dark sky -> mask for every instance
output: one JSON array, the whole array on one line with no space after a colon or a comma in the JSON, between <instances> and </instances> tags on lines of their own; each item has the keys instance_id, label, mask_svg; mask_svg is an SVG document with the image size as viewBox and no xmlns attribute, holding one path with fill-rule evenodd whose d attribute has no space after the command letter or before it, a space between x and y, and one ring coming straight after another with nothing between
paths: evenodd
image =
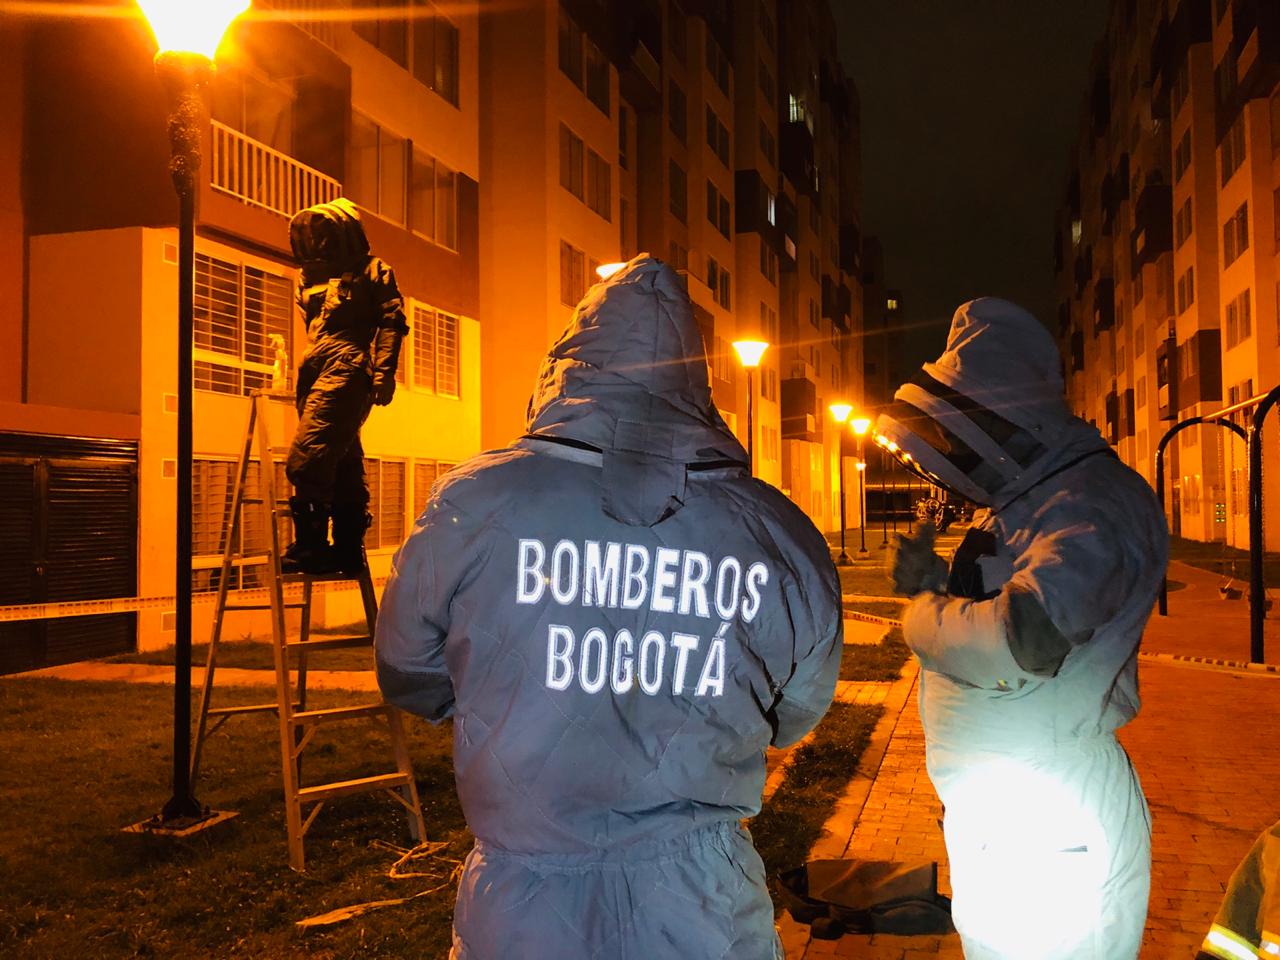
<instances>
[{"instance_id":1,"label":"dark sky","mask_svg":"<svg viewBox=\"0 0 1280 960\"><path fill-rule=\"evenodd\" d=\"M1108 0L829 0L838 25L842 60L859 87L862 107L864 234L879 236L884 244L888 285L901 289L907 322L913 326L909 370L940 352L951 313L961 302L982 295L1003 296L1025 306L1046 322L1054 319L1052 229L1054 212L1064 189L1068 154L1078 128L1091 51L1105 29Z\"/></svg>"}]
</instances>

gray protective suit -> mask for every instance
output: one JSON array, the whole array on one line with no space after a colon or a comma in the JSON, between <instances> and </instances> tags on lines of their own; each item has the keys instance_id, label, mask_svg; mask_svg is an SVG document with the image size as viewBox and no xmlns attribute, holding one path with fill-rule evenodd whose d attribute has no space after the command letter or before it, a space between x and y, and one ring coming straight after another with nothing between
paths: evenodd
<instances>
[{"instance_id":1,"label":"gray protective suit","mask_svg":"<svg viewBox=\"0 0 1280 960\"><path fill-rule=\"evenodd\" d=\"M945 829L954 895L953 913L968 958L1130 960L1137 956L1148 903L1150 819L1136 774L1113 733L1139 710L1136 653L1167 559L1167 528L1149 485L1116 458L1094 428L1071 415L1064 403L1059 354L1047 331L1030 314L1005 301L981 298L957 310L943 356L895 394L895 403L877 424L877 439L919 473L985 506L942 583L917 595L905 612L904 634L923 666L920 704L930 776L945 806Z\"/></svg>"},{"instance_id":2,"label":"gray protective suit","mask_svg":"<svg viewBox=\"0 0 1280 960\"><path fill-rule=\"evenodd\" d=\"M815 725L831 702L840 659L842 627L837 577L824 538L779 491L747 475L744 452L712 404L703 347L686 292L664 263L642 256L589 293L544 362L529 411L528 434L510 447L481 455L442 478L394 563L376 626L378 680L388 701L433 720L453 716L455 774L462 807L476 840L461 881L454 919L454 952L457 960L721 960L771 960L780 956L762 862L738 821L759 812L767 746L794 743Z\"/></svg>"}]
</instances>

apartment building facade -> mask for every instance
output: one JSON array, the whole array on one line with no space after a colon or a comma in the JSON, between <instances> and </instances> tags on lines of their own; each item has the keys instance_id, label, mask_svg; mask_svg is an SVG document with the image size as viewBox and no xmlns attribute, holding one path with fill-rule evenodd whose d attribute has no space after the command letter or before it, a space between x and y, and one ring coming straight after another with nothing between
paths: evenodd
<instances>
[{"instance_id":1,"label":"apartment building facade","mask_svg":"<svg viewBox=\"0 0 1280 960\"><path fill-rule=\"evenodd\" d=\"M1280 220L1280 7L1250 0L1121 0L1112 6L1106 37L1096 49L1066 196L1055 224L1054 246L1059 298L1057 329L1064 355L1070 403L1080 416L1095 423L1124 460L1154 484L1155 454L1161 439L1175 423L1260 396L1280 382L1280 341L1278 336ZM1247 468L1244 444L1223 428L1206 426L1183 430L1166 448L1166 507L1173 532L1192 539L1247 546ZM1267 516L1279 515L1280 478L1264 473ZM1267 548L1280 545L1280 525L1266 524ZM1279 433L1273 422L1263 435L1266 449L1274 450ZM1233 418L1245 425L1247 412Z\"/></svg>"},{"instance_id":2,"label":"apartment building facade","mask_svg":"<svg viewBox=\"0 0 1280 960\"><path fill-rule=\"evenodd\" d=\"M208 94L211 118L203 137L197 201L194 436L195 639L206 636L236 455L240 450L251 390L271 384L276 362L290 380L307 342L295 305L287 219L299 208L345 194L359 204L373 250L395 268L411 330L402 352L399 389L392 406L374 409L362 433L375 522L366 538L375 575L384 574L438 472L479 449L478 21L475 3L450 4L447 15L424 0L394 20L307 21L313 2L278 3L240 21L224 43ZM172 595L176 480L176 200L167 174L166 105L151 63L155 45L141 19L49 18L6 22L0 84L10 105L0 177L5 240L1 254L10 290L0 324L5 370L0 380L0 481L6 501L2 604ZM113 651L172 643L173 610L162 602L131 613L10 622L0 625L0 670L7 671ZM265 532L253 508L246 508L240 538L246 552L262 551ZM344 623L357 600L334 592L322 616ZM274 441L287 444L292 425L287 403L275 405ZM254 586L255 572L237 569L233 586Z\"/></svg>"},{"instance_id":3,"label":"apartment building facade","mask_svg":"<svg viewBox=\"0 0 1280 960\"><path fill-rule=\"evenodd\" d=\"M829 9L823 0L779 4L771 0L652 0L626 4L601 0L566 0L517 9L497 8L482 16L481 183L484 442L495 447L519 435L538 364L594 278L594 267L645 251L668 261L685 279L706 346L715 402L746 445L747 378L730 344L737 339L762 339L772 344L752 381L751 415L756 474L787 492L821 528L838 524L839 432L829 420L828 403L861 400L857 94L839 67Z\"/></svg>"}]
</instances>

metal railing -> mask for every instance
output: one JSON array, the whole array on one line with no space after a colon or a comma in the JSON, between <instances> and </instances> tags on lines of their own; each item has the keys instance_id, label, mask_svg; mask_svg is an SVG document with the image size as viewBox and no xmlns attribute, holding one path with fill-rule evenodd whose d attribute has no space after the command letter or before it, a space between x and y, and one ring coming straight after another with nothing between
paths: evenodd
<instances>
[{"instance_id":1,"label":"metal railing","mask_svg":"<svg viewBox=\"0 0 1280 960\"><path fill-rule=\"evenodd\" d=\"M288 218L301 209L338 198L342 193L342 186L338 181L217 121L211 121L212 131L209 170L211 186L248 204L268 210Z\"/></svg>"},{"instance_id":2,"label":"metal railing","mask_svg":"<svg viewBox=\"0 0 1280 960\"><path fill-rule=\"evenodd\" d=\"M338 20L350 20L350 14L346 9L349 5L348 0L267 0L262 5L277 12L259 16L263 19L284 20L295 24L331 48L336 48Z\"/></svg>"}]
</instances>

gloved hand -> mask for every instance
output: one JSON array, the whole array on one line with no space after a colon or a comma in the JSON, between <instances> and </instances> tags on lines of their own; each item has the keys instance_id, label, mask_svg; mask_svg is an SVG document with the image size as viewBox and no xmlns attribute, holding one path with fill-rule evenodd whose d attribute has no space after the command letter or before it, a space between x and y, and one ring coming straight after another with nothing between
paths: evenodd
<instances>
[{"instance_id":1,"label":"gloved hand","mask_svg":"<svg viewBox=\"0 0 1280 960\"><path fill-rule=\"evenodd\" d=\"M393 373L389 375L381 372L374 372L372 386L372 401L374 405L385 406L391 403L396 387L396 381Z\"/></svg>"},{"instance_id":2,"label":"gloved hand","mask_svg":"<svg viewBox=\"0 0 1280 960\"><path fill-rule=\"evenodd\" d=\"M925 591L944 592L947 584L948 568L946 561L934 552L936 529L931 523L922 523L916 537L898 534L892 557L891 576L896 592L912 597Z\"/></svg>"}]
</instances>

